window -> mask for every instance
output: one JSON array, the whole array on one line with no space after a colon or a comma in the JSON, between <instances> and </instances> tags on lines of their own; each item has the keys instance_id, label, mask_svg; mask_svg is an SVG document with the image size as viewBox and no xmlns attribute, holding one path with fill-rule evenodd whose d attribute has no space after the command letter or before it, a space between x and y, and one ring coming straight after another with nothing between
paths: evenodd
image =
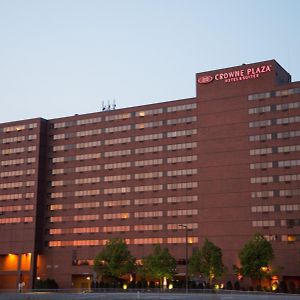
<instances>
[{"instance_id":1,"label":"window","mask_svg":"<svg viewBox=\"0 0 300 300\"><path fill-rule=\"evenodd\" d=\"M122 181L130 180L131 179L131 175L129 174L125 174L123 175L119 175L109 176L105 176L104 178L104 182Z\"/></svg>"},{"instance_id":2,"label":"window","mask_svg":"<svg viewBox=\"0 0 300 300\"><path fill-rule=\"evenodd\" d=\"M89 196L93 196L98 195L100 194L100 190L85 190L81 191L81 190L79 191L75 191L74 194L75 197Z\"/></svg>"},{"instance_id":3,"label":"window","mask_svg":"<svg viewBox=\"0 0 300 300\"><path fill-rule=\"evenodd\" d=\"M78 149L89 148L94 147L101 146L101 141L94 141L92 142L88 142L76 144L76 148Z\"/></svg>"},{"instance_id":4,"label":"window","mask_svg":"<svg viewBox=\"0 0 300 300\"><path fill-rule=\"evenodd\" d=\"M264 142L272 139L272 134L268 133L270 134L263 134L253 135L249 136L249 141L252 142Z\"/></svg>"},{"instance_id":5,"label":"window","mask_svg":"<svg viewBox=\"0 0 300 300\"><path fill-rule=\"evenodd\" d=\"M76 167L75 170L76 173L95 171L101 170L101 165L91 165L93 166L88 166Z\"/></svg>"},{"instance_id":6,"label":"window","mask_svg":"<svg viewBox=\"0 0 300 300\"><path fill-rule=\"evenodd\" d=\"M186 143L176 144L172 144L167 146L167 150L170 151L180 150L196 148L197 146L197 142L193 142L191 143Z\"/></svg>"},{"instance_id":7,"label":"window","mask_svg":"<svg viewBox=\"0 0 300 300\"><path fill-rule=\"evenodd\" d=\"M162 139L163 135L164 134L161 133L157 134L153 134L140 136L136 136L135 139L136 142L142 142L150 140L157 140Z\"/></svg>"},{"instance_id":8,"label":"window","mask_svg":"<svg viewBox=\"0 0 300 300\"><path fill-rule=\"evenodd\" d=\"M281 153L286 153L300 151L300 145L290 145L286 146L278 147L278 152Z\"/></svg>"},{"instance_id":9,"label":"window","mask_svg":"<svg viewBox=\"0 0 300 300\"><path fill-rule=\"evenodd\" d=\"M251 156L256 155L262 155L271 154L273 152L272 148L260 148L256 149L252 149L250 150L250 154Z\"/></svg>"},{"instance_id":10,"label":"window","mask_svg":"<svg viewBox=\"0 0 300 300\"><path fill-rule=\"evenodd\" d=\"M158 191L163 189L163 185L150 185L146 186L138 186L134 187L134 191L137 192L145 192L154 191Z\"/></svg>"},{"instance_id":11,"label":"window","mask_svg":"<svg viewBox=\"0 0 300 300\"><path fill-rule=\"evenodd\" d=\"M163 163L163 159L149 159L151 160L147 160L135 161L135 166L140 167L154 165L159 165Z\"/></svg>"},{"instance_id":12,"label":"window","mask_svg":"<svg viewBox=\"0 0 300 300\"><path fill-rule=\"evenodd\" d=\"M251 194L251 198L264 198L273 197L275 193L273 192L275 191L272 190L268 191L262 191L252 192Z\"/></svg>"},{"instance_id":13,"label":"window","mask_svg":"<svg viewBox=\"0 0 300 300\"><path fill-rule=\"evenodd\" d=\"M147 179L158 178L163 176L163 172L150 172L146 173L143 173L135 174L135 179Z\"/></svg>"},{"instance_id":14,"label":"window","mask_svg":"<svg viewBox=\"0 0 300 300\"><path fill-rule=\"evenodd\" d=\"M118 162L120 163L116 163L106 164L104 165L104 169L120 169L127 168L131 167L131 162Z\"/></svg>"},{"instance_id":15,"label":"window","mask_svg":"<svg viewBox=\"0 0 300 300\"><path fill-rule=\"evenodd\" d=\"M190 103L192 104L187 104L175 106L169 107L167 108L167 112L174 112L188 110L196 109L197 108L197 104L195 103Z\"/></svg>"},{"instance_id":16,"label":"window","mask_svg":"<svg viewBox=\"0 0 300 300\"><path fill-rule=\"evenodd\" d=\"M105 145L123 144L130 143L131 141L131 137L127 137L125 138L119 138L115 139L105 140Z\"/></svg>"},{"instance_id":17,"label":"window","mask_svg":"<svg viewBox=\"0 0 300 300\"><path fill-rule=\"evenodd\" d=\"M117 219L128 219L130 217L130 213L113 213L109 214L103 214L103 218L104 220Z\"/></svg>"},{"instance_id":18,"label":"window","mask_svg":"<svg viewBox=\"0 0 300 300\"><path fill-rule=\"evenodd\" d=\"M123 194L128 193L132 190L131 189L130 187L120 187L118 188L108 188L104 189L104 194Z\"/></svg>"},{"instance_id":19,"label":"window","mask_svg":"<svg viewBox=\"0 0 300 300\"><path fill-rule=\"evenodd\" d=\"M125 150L121 150L106 152L104 153L104 157L111 157L122 156L126 156L131 154L131 150L129 149Z\"/></svg>"},{"instance_id":20,"label":"window","mask_svg":"<svg viewBox=\"0 0 300 300\"><path fill-rule=\"evenodd\" d=\"M290 89L284 90L276 91L275 96L278 97L286 96L295 94L299 94L300 92L300 88L292 88L294 89Z\"/></svg>"},{"instance_id":21,"label":"window","mask_svg":"<svg viewBox=\"0 0 300 300\"><path fill-rule=\"evenodd\" d=\"M252 226L255 227L274 227L275 225L275 220L254 220L256 221L252 221Z\"/></svg>"},{"instance_id":22,"label":"window","mask_svg":"<svg viewBox=\"0 0 300 300\"><path fill-rule=\"evenodd\" d=\"M266 92L266 93L253 94L248 96L248 100L252 101L254 100L258 100L267 99L271 97L271 93L270 92Z\"/></svg>"},{"instance_id":23,"label":"window","mask_svg":"<svg viewBox=\"0 0 300 300\"><path fill-rule=\"evenodd\" d=\"M182 189L186 189L197 188L198 186L198 182L185 182L181 183L177 183L167 184L167 189L172 190Z\"/></svg>"},{"instance_id":24,"label":"window","mask_svg":"<svg viewBox=\"0 0 300 300\"><path fill-rule=\"evenodd\" d=\"M260 163L254 163L250 164L250 169L264 169L271 168L273 167L273 163L271 162L262 162Z\"/></svg>"},{"instance_id":25,"label":"window","mask_svg":"<svg viewBox=\"0 0 300 300\"><path fill-rule=\"evenodd\" d=\"M172 217L177 216L187 216L198 215L198 210L196 209L190 209L186 210L171 210L167 212L167 215Z\"/></svg>"},{"instance_id":26,"label":"window","mask_svg":"<svg viewBox=\"0 0 300 300\"><path fill-rule=\"evenodd\" d=\"M82 131L76 132L76 136L79 137L90 136L97 135L101 134L101 129L94 129L92 130Z\"/></svg>"},{"instance_id":27,"label":"window","mask_svg":"<svg viewBox=\"0 0 300 300\"><path fill-rule=\"evenodd\" d=\"M114 232L126 232L130 231L130 226L105 226L102 228L103 232L107 233Z\"/></svg>"},{"instance_id":28,"label":"window","mask_svg":"<svg viewBox=\"0 0 300 300\"><path fill-rule=\"evenodd\" d=\"M158 231L163 229L163 225L159 224L151 224L147 225L135 225L134 227L134 231Z\"/></svg>"},{"instance_id":29,"label":"window","mask_svg":"<svg viewBox=\"0 0 300 300\"><path fill-rule=\"evenodd\" d=\"M185 124L195 122L197 121L197 117L195 116L191 116L193 117L188 117L175 119L167 120L167 125L168 125Z\"/></svg>"},{"instance_id":30,"label":"window","mask_svg":"<svg viewBox=\"0 0 300 300\"><path fill-rule=\"evenodd\" d=\"M144 211L142 212L135 212L134 214L134 218L154 218L161 217L163 216L163 212L161 211L148 211L144 212Z\"/></svg>"},{"instance_id":31,"label":"window","mask_svg":"<svg viewBox=\"0 0 300 300\"><path fill-rule=\"evenodd\" d=\"M87 154L77 155L75 156L75 160L81 160L96 159L101 158L101 153L89 153L91 154Z\"/></svg>"},{"instance_id":32,"label":"window","mask_svg":"<svg viewBox=\"0 0 300 300\"><path fill-rule=\"evenodd\" d=\"M251 177L250 180L251 183L254 184L262 183L262 184L266 183L270 183L274 181L274 180L273 176L266 176L262 177Z\"/></svg>"},{"instance_id":33,"label":"window","mask_svg":"<svg viewBox=\"0 0 300 300\"><path fill-rule=\"evenodd\" d=\"M105 128L105 132L107 133L122 132L131 130L131 125L122 125L124 126L119 126L107 128Z\"/></svg>"},{"instance_id":34,"label":"window","mask_svg":"<svg viewBox=\"0 0 300 300\"><path fill-rule=\"evenodd\" d=\"M169 132L167 133L167 137L174 138L182 136L190 136L196 134L197 134L197 129L190 129L186 130L183 130L179 131Z\"/></svg>"},{"instance_id":35,"label":"window","mask_svg":"<svg viewBox=\"0 0 300 300\"><path fill-rule=\"evenodd\" d=\"M191 155L193 156L189 156L173 157L167 158L167 163L178 163L191 162L197 160L197 156L195 155Z\"/></svg>"},{"instance_id":36,"label":"window","mask_svg":"<svg viewBox=\"0 0 300 300\"><path fill-rule=\"evenodd\" d=\"M270 120L259 120L261 121L257 121L249 122L249 128L262 127L270 126L272 123L272 121Z\"/></svg>"},{"instance_id":37,"label":"window","mask_svg":"<svg viewBox=\"0 0 300 300\"><path fill-rule=\"evenodd\" d=\"M91 118L87 119L77 120L76 123L78 125L92 124L96 123L101 122L101 117L94 117L96 118Z\"/></svg>"},{"instance_id":38,"label":"window","mask_svg":"<svg viewBox=\"0 0 300 300\"><path fill-rule=\"evenodd\" d=\"M182 170L177 170L169 171L167 172L167 176L186 176L193 175L197 174L198 169L184 169Z\"/></svg>"},{"instance_id":39,"label":"window","mask_svg":"<svg viewBox=\"0 0 300 300\"><path fill-rule=\"evenodd\" d=\"M286 131L288 132L283 132L277 133L277 138L280 139L285 139L289 138L298 137L300 136L300 131Z\"/></svg>"},{"instance_id":40,"label":"window","mask_svg":"<svg viewBox=\"0 0 300 300\"><path fill-rule=\"evenodd\" d=\"M163 239L161 238L135 238L137 239L133 239L133 244L141 245L148 244L161 244L163 243Z\"/></svg>"},{"instance_id":41,"label":"window","mask_svg":"<svg viewBox=\"0 0 300 300\"><path fill-rule=\"evenodd\" d=\"M104 201L103 204L104 207L110 207L125 206L129 206L130 204L130 200L110 200L108 201Z\"/></svg>"},{"instance_id":42,"label":"window","mask_svg":"<svg viewBox=\"0 0 300 300\"><path fill-rule=\"evenodd\" d=\"M131 114L129 113L122 113L124 114L120 114L110 115L105 117L105 121L123 120L127 119L131 117Z\"/></svg>"},{"instance_id":43,"label":"window","mask_svg":"<svg viewBox=\"0 0 300 300\"><path fill-rule=\"evenodd\" d=\"M163 203L163 198L144 198L140 199L135 199L134 202L135 205L152 205L159 204Z\"/></svg>"},{"instance_id":44,"label":"window","mask_svg":"<svg viewBox=\"0 0 300 300\"><path fill-rule=\"evenodd\" d=\"M265 205L261 206L252 206L251 209L252 213L256 213L269 212L274 212L275 210L275 206L273 205Z\"/></svg>"},{"instance_id":45,"label":"window","mask_svg":"<svg viewBox=\"0 0 300 300\"><path fill-rule=\"evenodd\" d=\"M154 115L161 114L163 113L163 109L161 108L157 109L154 109L142 111L136 112L136 117L142 117L150 115Z\"/></svg>"},{"instance_id":46,"label":"window","mask_svg":"<svg viewBox=\"0 0 300 300\"><path fill-rule=\"evenodd\" d=\"M163 125L163 121L152 121L154 122L139 123L135 125L135 129L140 129L151 128L155 128Z\"/></svg>"},{"instance_id":47,"label":"window","mask_svg":"<svg viewBox=\"0 0 300 300\"><path fill-rule=\"evenodd\" d=\"M151 147L139 148L135 149L135 154L141 154L150 153L154 153L163 151L163 146L153 146L155 147Z\"/></svg>"},{"instance_id":48,"label":"window","mask_svg":"<svg viewBox=\"0 0 300 300\"><path fill-rule=\"evenodd\" d=\"M300 174L295 174L291 175L283 175L279 176L279 182L284 182L299 181L300 179Z\"/></svg>"},{"instance_id":49,"label":"window","mask_svg":"<svg viewBox=\"0 0 300 300\"><path fill-rule=\"evenodd\" d=\"M198 201L198 196L196 195L192 195L194 196L182 196L168 197L167 200L168 203L176 203L189 202L193 202Z\"/></svg>"},{"instance_id":50,"label":"window","mask_svg":"<svg viewBox=\"0 0 300 300\"><path fill-rule=\"evenodd\" d=\"M262 107L257 107L248 109L248 114L261 114L265 112L270 112L271 110L271 106L264 106Z\"/></svg>"}]
</instances>

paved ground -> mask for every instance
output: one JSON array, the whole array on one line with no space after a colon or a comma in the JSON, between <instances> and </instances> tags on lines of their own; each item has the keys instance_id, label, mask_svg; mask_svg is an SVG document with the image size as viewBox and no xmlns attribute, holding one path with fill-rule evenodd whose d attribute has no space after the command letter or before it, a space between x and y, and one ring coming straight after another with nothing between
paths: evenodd
<instances>
[{"instance_id":1,"label":"paved ground","mask_svg":"<svg viewBox=\"0 0 300 300\"><path fill-rule=\"evenodd\" d=\"M0 293L0 300L78 300L82 299L99 300L300 300L300 295L274 294L257 294L252 292L228 294L219 293L215 294L183 294L161 293L128 293L124 292L122 293L76 293L78 294L70 293L26 293L22 294L6 293Z\"/></svg>"}]
</instances>

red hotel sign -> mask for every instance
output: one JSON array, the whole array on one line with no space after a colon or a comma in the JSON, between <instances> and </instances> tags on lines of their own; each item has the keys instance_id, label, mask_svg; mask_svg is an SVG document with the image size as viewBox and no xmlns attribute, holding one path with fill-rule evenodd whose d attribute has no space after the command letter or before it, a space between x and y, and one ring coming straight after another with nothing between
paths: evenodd
<instances>
[{"instance_id":1,"label":"red hotel sign","mask_svg":"<svg viewBox=\"0 0 300 300\"><path fill-rule=\"evenodd\" d=\"M222 73L218 73L213 76L209 75L205 75L198 78L198 83L202 84L206 84L211 82L214 80L218 81L222 80L227 83L240 81L259 78L262 73L267 73L272 71L272 65L262 65L262 66L251 68L236 70Z\"/></svg>"}]
</instances>

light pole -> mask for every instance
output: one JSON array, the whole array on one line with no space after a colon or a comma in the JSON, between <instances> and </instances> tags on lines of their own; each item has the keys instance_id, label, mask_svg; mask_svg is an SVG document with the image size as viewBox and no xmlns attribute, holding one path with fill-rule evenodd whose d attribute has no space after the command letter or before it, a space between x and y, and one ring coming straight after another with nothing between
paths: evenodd
<instances>
[{"instance_id":1,"label":"light pole","mask_svg":"<svg viewBox=\"0 0 300 300\"><path fill-rule=\"evenodd\" d=\"M185 260L186 266L185 277L185 281L186 293L188 293L188 226L184 224L180 224L177 226L185 228L185 257L186 255Z\"/></svg>"}]
</instances>

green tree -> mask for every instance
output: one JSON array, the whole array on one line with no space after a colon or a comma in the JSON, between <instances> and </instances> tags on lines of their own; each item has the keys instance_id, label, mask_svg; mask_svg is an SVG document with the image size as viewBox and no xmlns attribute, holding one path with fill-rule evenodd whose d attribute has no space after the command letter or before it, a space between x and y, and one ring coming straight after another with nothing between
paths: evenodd
<instances>
[{"instance_id":1,"label":"green tree","mask_svg":"<svg viewBox=\"0 0 300 300\"><path fill-rule=\"evenodd\" d=\"M222 261L222 250L213 243L206 239L205 240L203 246L195 251L191 257L189 263L189 269L192 274L197 274L205 276L210 284L214 278L221 277L225 271L225 267Z\"/></svg>"},{"instance_id":2,"label":"green tree","mask_svg":"<svg viewBox=\"0 0 300 300\"><path fill-rule=\"evenodd\" d=\"M239 268L234 265L234 269L243 276L248 277L252 280L260 280L267 277L268 273L266 271L270 265L274 257L273 249L271 243L266 240L263 236L259 234L255 234L248 243L246 243L244 247L239 251L239 256L241 267Z\"/></svg>"},{"instance_id":3,"label":"green tree","mask_svg":"<svg viewBox=\"0 0 300 300\"><path fill-rule=\"evenodd\" d=\"M111 277L116 281L123 275L131 273L135 271L135 258L131 254L124 240L122 239L110 239L106 244L100 253L96 257L94 264L94 269L98 275L103 276Z\"/></svg>"},{"instance_id":4,"label":"green tree","mask_svg":"<svg viewBox=\"0 0 300 300\"><path fill-rule=\"evenodd\" d=\"M142 264L143 266L142 271L145 275L153 279L160 279L160 285L162 286L164 276L167 279L172 279L175 274L176 270L176 261L174 257L170 254L168 248L164 248L162 249L160 245L154 245L153 253L142 259Z\"/></svg>"}]
</instances>

